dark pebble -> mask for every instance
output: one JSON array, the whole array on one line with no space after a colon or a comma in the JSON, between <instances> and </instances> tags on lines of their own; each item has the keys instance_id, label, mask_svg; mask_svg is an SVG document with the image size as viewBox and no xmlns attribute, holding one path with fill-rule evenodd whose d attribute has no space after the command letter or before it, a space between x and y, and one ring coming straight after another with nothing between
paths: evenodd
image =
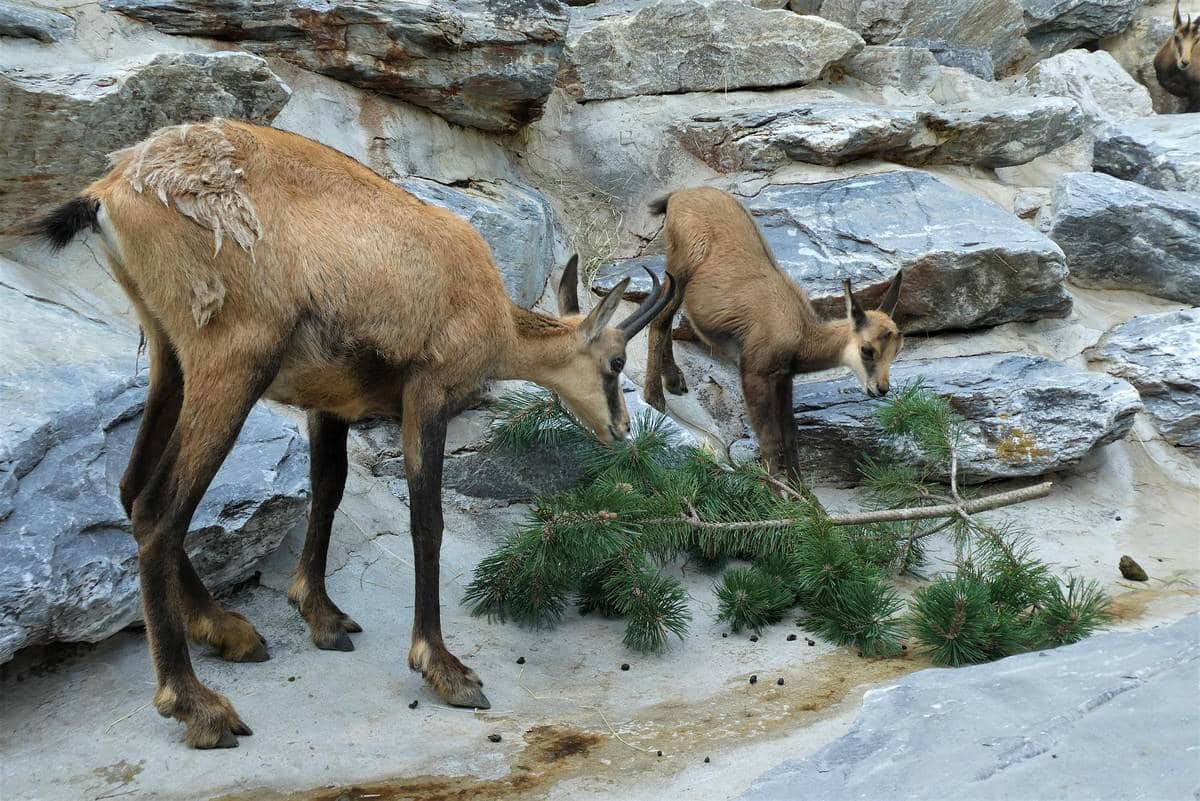
<instances>
[{"instance_id":1,"label":"dark pebble","mask_svg":"<svg viewBox=\"0 0 1200 801\"><path fill-rule=\"evenodd\" d=\"M1148 580L1148 576L1142 567L1133 559L1129 555L1124 555L1120 558L1118 567L1123 577L1129 580L1143 582Z\"/></svg>"},{"instance_id":2,"label":"dark pebble","mask_svg":"<svg viewBox=\"0 0 1200 801\"><path fill-rule=\"evenodd\" d=\"M296 679L296 677L294 676L289 676L287 680L289 682L294 682Z\"/></svg>"},{"instance_id":3,"label":"dark pebble","mask_svg":"<svg viewBox=\"0 0 1200 801\"><path fill-rule=\"evenodd\" d=\"M1052 754L1052 759L1057 759L1057 755L1056 754Z\"/></svg>"},{"instance_id":4,"label":"dark pebble","mask_svg":"<svg viewBox=\"0 0 1200 801\"><path fill-rule=\"evenodd\" d=\"M408 706L409 709L415 709L418 707L419 701L417 700L413 700Z\"/></svg>"},{"instance_id":5,"label":"dark pebble","mask_svg":"<svg viewBox=\"0 0 1200 801\"><path fill-rule=\"evenodd\" d=\"M488 740L494 743L498 743L502 741L502 737L499 733L495 733L488 736Z\"/></svg>"},{"instance_id":6,"label":"dark pebble","mask_svg":"<svg viewBox=\"0 0 1200 801\"><path fill-rule=\"evenodd\" d=\"M728 634L724 632L721 634L722 638L727 638Z\"/></svg>"},{"instance_id":7,"label":"dark pebble","mask_svg":"<svg viewBox=\"0 0 1200 801\"><path fill-rule=\"evenodd\" d=\"M776 683L780 686L784 686L785 682L784 678L780 677L782 678L778 678Z\"/></svg>"},{"instance_id":8,"label":"dark pebble","mask_svg":"<svg viewBox=\"0 0 1200 801\"><path fill-rule=\"evenodd\" d=\"M807 638L806 637L806 642L808 646L813 646L815 645L815 641L811 639Z\"/></svg>"},{"instance_id":9,"label":"dark pebble","mask_svg":"<svg viewBox=\"0 0 1200 801\"><path fill-rule=\"evenodd\" d=\"M627 663L621 663L623 664L619 667L622 671L626 671L630 670L630 665Z\"/></svg>"},{"instance_id":10,"label":"dark pebble","mask_svg":"<svg viewBox=\"0 0 1200 801\"><path fill-rule=\"evenodd\" d=\"M663 755L663 752L660 750L657 751L657 756L660 757L664 756Z\"/></svg>"},{"instance_id":11,"label":"dark pebble","mask_svg":"<svg viewBox=\"0 0 1200 801\"><path fill-rule=\"evenodd\" d=\"M797 635L795 634L789 634L787 637L787 641L796 641L797 639Z\"/></svg>"},{"instance_id":12,"label":"dark pebble","mask_svg":"<svg viewBox=\"0 0 1200 801\"><path fill-rule=\"evenodd\" d=\"M1119 522L1123 519L1119 515L1115 517L1115 521Z\"/></svg>"},{"instance_id":13,"label":"dark pebble","mask_svg":"<svg viewBox=\"0 0 1200 801\"><path fill-rule=\"evenodd\" d=\"M708 758L707 755L704 759L704 763L708 764L711 761L709 756Z\"/></svg>"},{"instance_id":14,"label":"dark pebble","mask_svg":"<svg viewBox=\"0 0 1200 801\"><path fill-rule=\"evenodd\" d=\"M757 675L751 675L749 679L749 683L752 685L757 683L758 679Z\"/></svg>"},{"instance_id":15,"label":"dark pebble","mask_svg":"<svg viewBox=\"0 0 1200 801\"><path fill-rule=\"evenodd\" d=\"M516 660L516 664L520 665L524 665L526 662L526 660L524 656L520 657Z\"/></svg>"},{"instance_id":16,"label":"dark pebble","mask_svg":"<svg viewBox=\"0 0 1200 801\"><path fill-rule=\"evenodd\" d=\"M757 635L751 635L749 639L752 642L757 642L759 638L758 637Z\"/></svg>"}]
</instances>

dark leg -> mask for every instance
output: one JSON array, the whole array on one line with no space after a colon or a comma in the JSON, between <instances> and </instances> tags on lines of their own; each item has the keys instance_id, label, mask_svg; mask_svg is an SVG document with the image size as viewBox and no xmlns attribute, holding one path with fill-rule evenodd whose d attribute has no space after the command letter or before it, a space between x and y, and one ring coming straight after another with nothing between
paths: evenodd
<instances>
[{"instance_id":1,"label":"dark leg","mask_svg":"<svg viewBox=\"0 0 1200 801\"><path fill-rule=\"evenodd\" d=\"M182 373L175 353L165 335L153 327L144 325L147 338L150 363L149 388L141 422L128 465L120 483L120 497L127 516L131 516L134 501L153 473L175 427L183 397L184 386Z\"/></svg>"},{"instance_id":2,"label":"dark leg","mask_svg":"<svg viewBox=\"0 0 1200 801\"><path fill-rule=\"evenodd\" d=\"M742 389L750 422L759 443L761 456L769 472L774 476L779 476L786 468L786 442L778 412L778 376L755 369L743 360L740 366Z\"/></svg>"},{"instance_id":3,"label":"dark leg","mask_svg":"<svg viewBox=\"0 0 1200 801\"><path fill-rule=\"evenodd\" d=\"M187 648L187 585L194 581L184 568L183 540L196 507L235 440L248 412L274 375L274 359L239 359L228 353L214 354L186 376L184 396L179 419L155 471L132 505L133 532L139 547L139 569L142 601L151 656L159 685L153 701L160 714L185 722L187 744L201 748L237 746L236 736L251 733L226 698L203 685L194 673Z\"/></svg>"},{"instance_id":4,"label":"dark leg","mask_svg":"<svg viewBox=\"0 0 1200 801\"><path fill-rule=\"evenodd\" d=\"M792 401L792 376L786 374L776 379L775 390L775 415L778 421L783 443L783 469L789 482L799 490L806 491L801 474L798 447L798 439Z\"/></svg>"},{"instance_id":5,"label":"dark leg","mask_svg":"<svg viewBox=\"0 0 1200 801\"><path fill-rule=\"evenodd\" d=\"M648 349L644 394L647 403L660 411L665 411L665 399L663 395L663 382L672 394L682 394L688 391L681 372L674 362L671 330L675 315L682 303L685 286L677 283L674 298L651 323L648 328Z\"/></svg>"},{"instance_id":6,"label":"dark leg","mask_svg":"<svg viewBox=\"0 0 1200 801\"><path fill-rule=\"evenodd\" d=\"M323 650L353 651L354 647L347 633L362 631L361 627L333 603L327 594L325 583L328 549L333 519L342 498L348 469L346 447L348 424L335 416L312 411L308 416L312 502L305 544L288 593L289 601L298 608L309 626L313 642Z\"/></svg>"},{"instance_id":7,"label":"dark leg","mask_svg":"<svg viewBox=\"0 0 1200 801\"><path fill-rule=\"evenodd\" d=\"M414 622L409 660L409 667L420 672L433 689L448 703L454 706L484 709L490 708L490 703L481 690L482 683L476 673L462 664L444 645L440 624L439 560L443 526L441 489L443 458L447 421L445 399L414 388L405 392L403 429L405 458L411 505L411 532L414 548L416 587Z\"/></svg>"}]
</instances>

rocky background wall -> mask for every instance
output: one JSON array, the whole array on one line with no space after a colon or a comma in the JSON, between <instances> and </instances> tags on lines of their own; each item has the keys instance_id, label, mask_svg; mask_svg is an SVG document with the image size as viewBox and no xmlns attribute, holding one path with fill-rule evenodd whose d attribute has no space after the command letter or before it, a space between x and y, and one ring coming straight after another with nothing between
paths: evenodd
<instances>
[{"instance_id":1,"label":"rocky background wall","mask_svg":"<svg viewBox=\"0 0 1200 801\"><path fill-rule=\"evenodd\" d=\"M310 136L351 155L418 196L466 216L487 238L515 301L547 307L550 272L572 252L582 253L593 289L602 293L635 265L662 270L660 227L646 202L678 187L708 183L737 193L758 220L784 269L831 315L845 276L871 299L898 268L907 274L898 317L910 337L895 373L899 382L922 376L971 422L965 473L977 483L1087 468L1133 429L1164 468L1194 480L1200 438L1200 119L1157 85L1150 61L1170 32L1170 6L1133 0L615 0L565 5L554 0L108 1L70 6L0 1L0 229L65 198L105 170L105 156L165 125L215 116L244 118ZM147 371L127 304L86 238L55 258L9 238L0 249L0 663L21 649L54 641L96 641L137 620L135 549L116 492L144 397ZM191 548L213 587L234 587L302 520L307 502L306 447L290 412L265 406L256 411L193 524ZM794 403L808 465L821 484L851 483L858 453L873 446L872 403L840 372L798 380ZM464 494L509 501L569 483L575 475L568 454L512 463L478 450L490 418L486 402L454 423L446 484ZM732 368L686 340L677 345L692 393L668 400L671 413L691 434L738 458L755 454ZM402 460L388 424L367 424L356 431L355 456L403 497ZM630 379L640 381L644 341L631 346Z\"/></svg>"}]
</instances>

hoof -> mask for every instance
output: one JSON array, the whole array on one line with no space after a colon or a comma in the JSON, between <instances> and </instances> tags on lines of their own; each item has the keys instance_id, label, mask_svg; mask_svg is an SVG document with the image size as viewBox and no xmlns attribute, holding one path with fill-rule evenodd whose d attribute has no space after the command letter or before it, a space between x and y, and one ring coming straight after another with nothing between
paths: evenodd
<instances>
[{"instance_id":1,"label":"hoof","mask_svg":"<svg viewBox=\"0 0 1200 801\"><path fill-rule=\"evenodd\" d=\"M265 640L260 637L260 642L248 652L238 657L234 658L226 657L228 661L243 662L243 663L264 662L270 660L270 655Z\"/></svg>"},{"instance_id":2,"label":"hoof","mask_svg":"<svg viewBox=\"0 0 1200 801\"><path fill-rule=\"evenodd\" d=\"M238 747L238 742L237 737L232 730L226 730L220 734L215 742L210 744L198 743L194 747L199 750L234 748Z\"/></svg>"},{"instance_id":3,"label":"hoof","mask_svg":"<svg viewBox=\"0 0 1200 801\"><path fill-rule=\"evenodd\" d=\"M345 614L342 619L342 625L345 631L351 633L359 633L363 631L362 627L353 619Z\"/></svg>"},{"instance_id":4,"label":"hoof","mask_svg":"<svg viewBox=\"0 0 1200 801\"><path fill-rule=\"evenodd\" d=\"M485 710L490 709L490 702L482 690L477 687L472 689L469 688L460 693L457 693L452 697L445 699L448 704L455 707L478 709Z\"/></svg>"},{"instance_id":5,"label":"hoof","mask_svg":"<svg viewBox=\"0 0 1200 801\"><path fill-rule=\"evenodd\" d=\"M344 631L339 631L331 636L322 636L318 637L314 631L313 641L319 649L324 650L350 652L354 651L355 647L348 634Z\"/></svg>"}]
</instances>

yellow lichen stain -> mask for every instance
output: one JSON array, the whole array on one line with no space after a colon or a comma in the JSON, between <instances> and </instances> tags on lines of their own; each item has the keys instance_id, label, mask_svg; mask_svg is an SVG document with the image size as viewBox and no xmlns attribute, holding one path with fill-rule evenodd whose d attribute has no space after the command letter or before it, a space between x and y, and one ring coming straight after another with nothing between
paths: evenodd
<instances>
[{"instance_id":1,"label":"yellow lichen stain","mask_svg":"<svg viewBox=\"0 0 1200 801\"><path fill-rule=\"evenodd\" d=\"M144 769L144 759L135 765L129 763L125 759L111 765L93 769L92 773L96 775L109 784L124 785L130 784Z\"/></svg>"},{"instance_id":2,"label":"yellow lichen stain","mask_svg":"<svg viewBox=\"0 0 1200 801\"><path fill-rule=\"evenodd\" d=\"M1013 462L1030 461L1034 459L1048 456L1049 452L1045 449L1040 447L1032 436L1020 427L1011 427L1003 436L996 445L996 456L1004 461Z\"/></svg>"}]
</instances>

